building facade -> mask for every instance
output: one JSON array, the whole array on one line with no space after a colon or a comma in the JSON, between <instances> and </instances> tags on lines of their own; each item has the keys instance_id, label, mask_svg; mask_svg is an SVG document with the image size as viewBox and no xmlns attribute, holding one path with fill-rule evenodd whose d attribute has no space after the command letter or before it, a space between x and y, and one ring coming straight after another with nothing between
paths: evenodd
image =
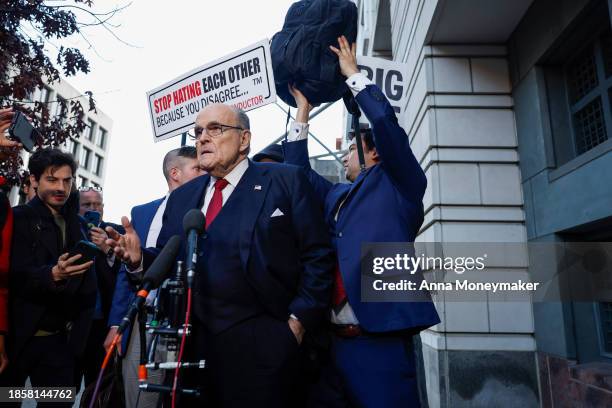
<instances>
[{"instance_id":1,"label":"building facade","mask_svg":"<svg viewBox=\"0 0 612 408\"><path fill-rule=\"evenodd\" d=\"M600 242L612 240L612 132L612 44L610 3L602 0L359 0L358 54L399 60L408 66L408 101L399 119L429 180L424 203L426 219L416 241L445 243L464 242L535 243ZM425 379L430 407L509 407L612 406L612 304L604 302L503 302L491 297L480 302L445 302L444 297L435 299L443 323L421 333ZM528 278L538 272L531 249L490 266L488 272L502 276Z\"/></svg>"},{"instance_id":2,"label":"building facade","mask_svg":"<svg viewBox=\"0 0 612 408\"><path fill-rule=\"evenodd\" d=\"M111 118L98 107L93 111L87 111L88 102L87 98L64 79L53 84L47 84L42 88L36 90L30 100L47 103L51 114L60 115L60 105L55 101L64 100L79 99L85 109L84 121L88 125L78 139L67 140L60 148L73 155L78 164L76 179L76 187L91 186L103 188L108 160L108 155L111 137L111 132L113 123ZM25 197L19 197L19 191L15 188L11 195L11 202L16 203L23 201ZM27 166L29 154L24 152L24 162Z\"/></svg>"}]
</instances>

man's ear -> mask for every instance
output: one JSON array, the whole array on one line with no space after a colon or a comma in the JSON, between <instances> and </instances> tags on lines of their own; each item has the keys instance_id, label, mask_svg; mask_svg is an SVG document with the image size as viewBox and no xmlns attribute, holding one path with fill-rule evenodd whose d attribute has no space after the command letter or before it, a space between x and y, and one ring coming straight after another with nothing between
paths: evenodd
<instances>
[{"instance_id":1,"label":"man's ear","mask_svg":"<svg viewBox=\"0 0 612 408\"><path fill-rule=\"evenodd\" d=\"M377 151L376 147L371 148L373 149L367 150L366 151L367 147L364 142L364 152L365 154L370 156L371 160L377 163L380 161L380 158Z\"/></svg>"},{"instance_id":2,"label":"man's ear","mask_svg":"<svg viewBox=\"0 0 612 408\"><path fill-rule=\"evenodd\" d=\"M31 188L38 188L38 182L33 174L29 176Z\"/></svg>"},{"instance_id":3,"label":"man's ear","mask_svg":"<svg viewBox=\"0 0 612 408\"><path fill-rule=\"evenodd\" d=\"M176 167L174 167L170 169L169 175L172 180L176 182L178 182L178 174L180 170Z\"/></svg>"},{"instance_id":4,"label":"man's ear","mask_svg":"<svg viewBox=\"0 0 612 408\"><path fill-rule=\"evenodd\" d=\"M240 152L243 153L247 153L250 146L251 134L250 130L246 130L242 132L242 133L240 141Z\"/></svg>"}]
</instances>

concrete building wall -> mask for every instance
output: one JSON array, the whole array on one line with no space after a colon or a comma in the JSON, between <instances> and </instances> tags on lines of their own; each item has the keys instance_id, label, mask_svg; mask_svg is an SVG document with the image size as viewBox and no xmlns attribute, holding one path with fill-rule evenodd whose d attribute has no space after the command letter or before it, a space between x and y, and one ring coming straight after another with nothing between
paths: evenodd
<instances>
[{"instance_id":1,"label":"concrete building wall","mask_svg":"<svg viewBox=\"0 0 612 408\"><path fill-rule=\"evenodd\" d=\"M388 2L390 22L389 40L393 59L408 64L408 103L399 120L409 137L413 151L427 175L428 187L424 200L425 219L417 241L446 243L457 242L527 242L516 127L507 49L504 45L463 43L447 44L432 44L433 30L444 16L445 1L404 1L392 0ZM539 397L535 352L534 323L531 302L448 302L438 298L436 304L443 323L421 334L429 403L430 407L495 406L539 406ZM488 273L502 274L512 279L527 275L527 253L488 269ZM372 1L380 16L385 2ZM378 43L359 38L359 45ZM361 48L365 54L374 50ZM386 35L380 29L375 35Z\"/></svg>"},{"instance_id":2,"label":"concrete building wall","mask_svg":"<svg viewBox=\"0 0 612 408\"><path fill-rule=\"evenodd\" d=\"M610 220L612 216L612 183L604 182L612 173L612 135L608 134L608 140L581 155L566 154L560 147L564 144L562 138L567 133L573 145L571 113L567 112L569 101L564 70L575 54L589 44L601 29L610 29L609 2L580 0L570 1L537 0L527 12L509 40L511 78L516 117L522 186L524 194L528 238L530 242L608 241L612 239ZM542 406L610 406L612 402L612 387L597 380L610 374L612 359L602 354L597 303L534 303L535 332L542 399Z\"/></svg>"}]
</instances>

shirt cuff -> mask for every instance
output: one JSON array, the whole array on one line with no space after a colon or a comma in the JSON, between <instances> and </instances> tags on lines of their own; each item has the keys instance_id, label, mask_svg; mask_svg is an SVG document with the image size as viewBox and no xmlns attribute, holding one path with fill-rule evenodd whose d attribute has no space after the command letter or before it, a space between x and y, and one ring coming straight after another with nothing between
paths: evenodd
<instances>
[{"instance_id":1,"label":"shirt cuff","mask_svg":"<svg viewBox=\"0 0 612 408\"><path fill-rule=\"evenodd\" d=\"M289 131L287 138L287 142L293 142L306 139L308 136L309 124L297 122L293 122Z\"/></svg>"},{"instance_id":2,"label":"shirt cuff","mask_svg":"<svg viewBox=\"0 0 612 408\"><path fill-rule=\"evenodd\" d=\"M144 256L141 260L140 266L137 268L133 270L131 269L129 265L126 264L126 271L131 274L137 274L143 272L143 270Z\"/></svg>"},{"instance_id":3,"label":"shirt cuff","mask_svg":"<svg viewBox=\"0 0 612 408\"><path fill-rule=\"evenodd\" d=\"M345 82L349 87L353 95L356 96L360 92L367 86L374 83L366 77L363 73L359 72L352 75L348 78Z\"/></svg>"}]
</instances>

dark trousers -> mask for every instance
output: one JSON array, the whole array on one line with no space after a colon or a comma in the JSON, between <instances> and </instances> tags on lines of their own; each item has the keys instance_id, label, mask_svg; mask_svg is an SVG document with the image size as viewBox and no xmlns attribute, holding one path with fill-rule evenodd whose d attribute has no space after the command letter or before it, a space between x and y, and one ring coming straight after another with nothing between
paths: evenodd
<instances>
[{"instance_id":1,"label":"dark trousers","mask_svg":"<svg viewBox=\"0 0 612 408\"><path fill-rule=\"evenodd\" d=\"M49 336L33 337L25 346L17 359L11 360L7 372L3 375L2 382L3 386L23 387L29 376L32 387L74 387L74 371L75 359L68 346L66 334L57 334ZM72 407L72 402L64 403L43 403L44 407Z\"/></svg>"},{"instance_id":2,"label":"dark trousers","mask_svg":"<svg viewBox=\"0 0 612 408\"><path fill-rule=\"evenodd\" d=\"M202 406L219 408L234 407L284 408L296 405L292 398L294 394L299 347L296 339L287 322L264 315L260 315L242 322L219 334L211 334L200 324L194 324L194 349L195 359L206 359L206 370L199 370L196 383L202 388L202 398L193 406Z\"/></svg>"},{"instance_id":3,"label":"dark trousers","mask_svg":"<svg viewBox=\"0 0 612 408\"><path fill-rule=\"evenodd\" d=\"M330 362L323 368L319 383L313 387L309 403L310 407L323 408L350 407L377 408L416 408L420 406L417 386L413 340L411 336L399 336L363 335L353 338L342 338L332 334Z\"/></svg>"},{"instance_id":4,"label":"dark trousers","mask_svg":"<svg viewBox=\"0 0 612 408\"><path fill-rule=\"evenodd\" d=\"M78 390L81 384L81 378L84 377L85 388L96 381L105 355L105 351L103 345L105 339L108 332L108 328L105 319L97 319L92 321L92 324L87 341L85 350L81 358L77 359L75 371L75 381ZM107 366L105 373L111 372L112 368Z\"/></svg>"}]
</instances>

